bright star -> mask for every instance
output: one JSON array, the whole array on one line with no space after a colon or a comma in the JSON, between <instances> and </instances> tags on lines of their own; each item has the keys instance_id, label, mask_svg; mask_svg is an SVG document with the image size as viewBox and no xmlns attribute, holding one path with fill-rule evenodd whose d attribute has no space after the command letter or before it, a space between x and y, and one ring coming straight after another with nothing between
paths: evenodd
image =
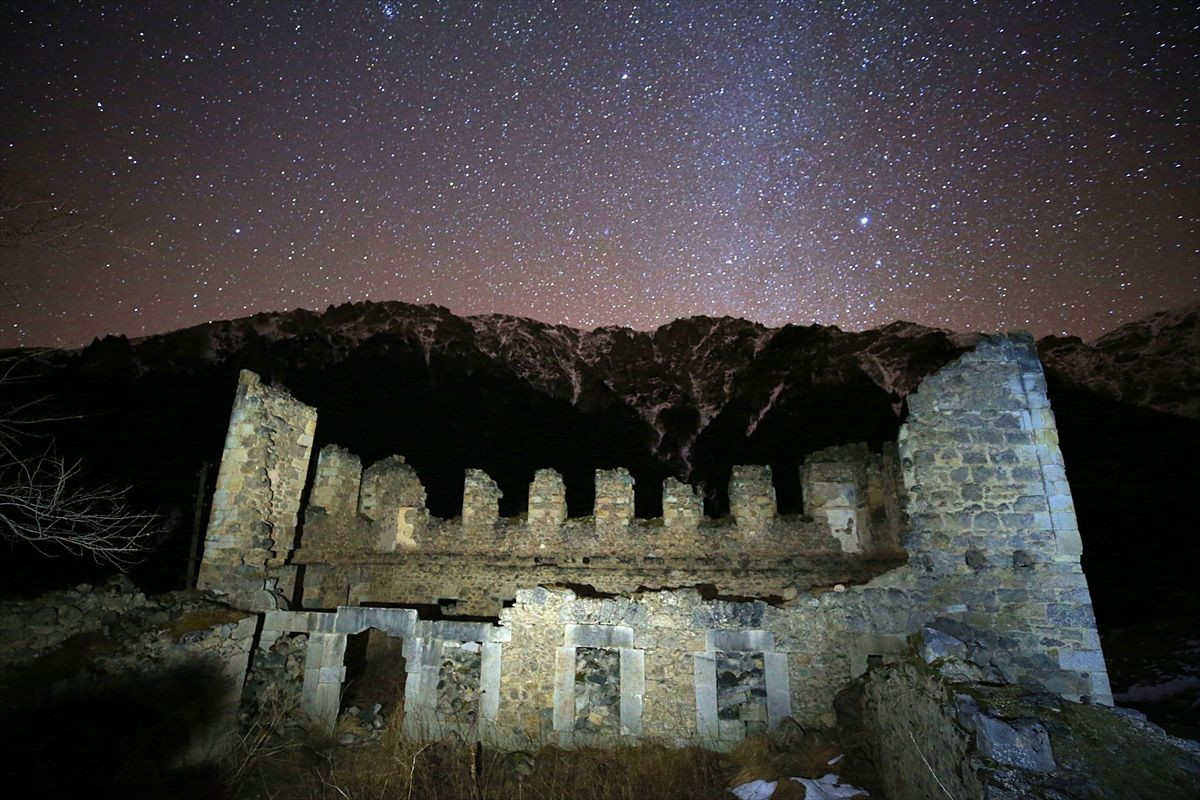
<instances>
[{"instance_id":1,"label":"bright star","mask_svg":"<svg viewBox=\"0 0 1200 800\"><path fill-rule=\"evenodd\" d=\"M867 226L870 221L869 216L863 216L859 218L859 223L861 227Z\"/></svg>"}]
</instances>

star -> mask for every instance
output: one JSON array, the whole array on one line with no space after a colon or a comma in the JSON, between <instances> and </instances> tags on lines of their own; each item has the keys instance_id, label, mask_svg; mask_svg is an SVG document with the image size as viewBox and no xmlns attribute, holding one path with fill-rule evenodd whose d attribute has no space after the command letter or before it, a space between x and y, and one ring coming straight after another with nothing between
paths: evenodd
<instances>
[{"instance_id":1,"label":"star","mask_svg":"<svg viewBox=\"0 0 1200 800\"><path fill-rule=\"evenodd\" d=\"M242 6L202 1L140 6L135 20L117 17L107 6L19 5L2 17L9 68L0 114L5 171L30 198L70 200L71 216L113 233L56 247L4 247L3 274L17 300L4 308L0 345L79 345L111 332L137 336L245 314L373 298L438 303L460 314L504 312L565 324L651 327L688 315L738 316L771 325L822 323L854 330L903 320L966 331L1020 328L1090 337L1200 294L1195 248L1197 161L1187 104L1193 76L1175 54L1189 52L1196 18L1165 5L1116 0L1074 16L1060 6L1012 0L915 8L906 3L810 4L458 3L388 0L368 4Z\"/></svg>"}]
</instances>

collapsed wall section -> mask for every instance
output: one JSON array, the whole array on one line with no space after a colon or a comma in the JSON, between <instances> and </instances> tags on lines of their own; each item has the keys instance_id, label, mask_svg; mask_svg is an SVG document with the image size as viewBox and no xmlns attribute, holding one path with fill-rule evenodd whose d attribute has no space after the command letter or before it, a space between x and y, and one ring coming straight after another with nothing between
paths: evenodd
<instances>
[{"instance_id":1,"label":"collapsed wall section","mask_svg":"<svg viewBox=\"0 0 1200 800\"><path fill-rule=\"evenodd\" d=\"M298 509L305 485L317 419L316 410L292 398L286 391L264 385L257 374L244 370L240 374L212 504L197 586L223 594L235 607L258 611L277 608L288 589L289 570L284 567L294 547Z\"/></svg>"},{"instance_id":2,"label":"collapsed wall section","mask_svg":"<svg viewBox=\"0 0 1200 800\"><path fill-rule=\"evenodd\" d=\"M910 526L904 544L929 610L990 633L1014 678L1039 682L1064 697L1113 703L1087 584L1080 565L1081 542L1054 419L1032 337L1017 335L990 337L926 381L909 398L909 419L900 432L899 445Z\"/></svg>"}]
</instances>

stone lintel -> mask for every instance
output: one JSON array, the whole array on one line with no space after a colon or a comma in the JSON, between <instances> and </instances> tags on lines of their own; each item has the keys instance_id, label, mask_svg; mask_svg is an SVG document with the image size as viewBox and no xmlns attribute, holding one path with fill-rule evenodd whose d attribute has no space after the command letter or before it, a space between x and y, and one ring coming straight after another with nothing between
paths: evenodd
<instances>
[{"instance_id":1,"label":"stone lintel","mask_svg":"<svg viewBox=\"0 0 1200 800\"><path fill-rule=\"evenodd\" d=\"M633 629L627 626L611 625L566 624L563 644L574 647L606 647L633 648Z\"/></svg>"}]
</instances>

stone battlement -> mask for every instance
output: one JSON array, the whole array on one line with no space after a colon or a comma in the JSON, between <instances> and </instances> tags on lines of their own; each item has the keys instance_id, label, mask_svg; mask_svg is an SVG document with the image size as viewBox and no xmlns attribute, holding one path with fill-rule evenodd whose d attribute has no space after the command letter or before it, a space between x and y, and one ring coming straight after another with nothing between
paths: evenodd
<instances>
[{"instance_id":1,"label":"stone battlement","mask_svg":"<svg viewBox=\"0 0 1200 800\"><path fill-rule=\"evenodd\" d=\"M647 520L634 517L634 479L626 469L596 470L594 515L569 519L563 477L553 469L538 469L530 485L527 514L507 519L499 515L500 490L487 473L473 468L465 471L462 516L448 520L432 517L425 507L425 491L415 470L397 455L363 469L360 459L336 445L328 445L319 454L311 498L305 513L302 546L295 552L293 563L371 563L384 554L494 556L498 550L511 557L541 558L623 557L677 559L738 554L770 559L806 554L861 554L895 555L899 550L899 499L881 488L899 484L899 466L894 446L874 455L863 445L820 451L802 467L805 497L813 504L813 515L777 515L770 466L735 466L729 487L732 515L716 519L703 516L701 495L695 488L670 477L662 485L663 517Z\"/></svg>"}]
</instances>

